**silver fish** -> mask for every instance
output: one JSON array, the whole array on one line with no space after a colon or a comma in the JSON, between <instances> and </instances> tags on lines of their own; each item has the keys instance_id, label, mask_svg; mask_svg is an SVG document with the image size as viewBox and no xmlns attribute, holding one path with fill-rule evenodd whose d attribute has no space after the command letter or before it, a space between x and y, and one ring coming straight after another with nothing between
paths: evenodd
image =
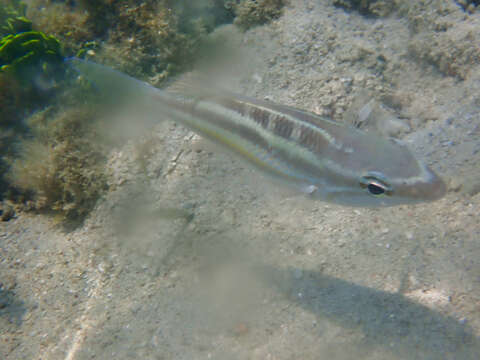
<instances>
[{"instance_id":1,"label":"silver fish","mask_svg":"<svg viewBox=\"0 0 480 360\"><path fill-rule=\"evenodd\" d=\"M226 92L212 91L208 89L197 89L193 95L189 91L182 94L163 91L112 69L95 63L73 58L69 60L80 73L93 82L100 91L107 94L119 104L128 102L137 104L136 108L152 117L152 122L165 118L181 123L202 136L225 147L274 179L296 188L313 198L353 206L387 206L436 200L442 197L446 190L445 184L429 167L414 157L407 147L398 141L362 131L309 112L290 107Z\"/></svg>"}]
</instances>

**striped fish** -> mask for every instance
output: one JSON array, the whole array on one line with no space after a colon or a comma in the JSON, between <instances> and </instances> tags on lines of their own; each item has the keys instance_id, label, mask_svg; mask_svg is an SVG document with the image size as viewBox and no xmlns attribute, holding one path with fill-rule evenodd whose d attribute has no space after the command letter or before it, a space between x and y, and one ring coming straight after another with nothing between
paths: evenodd
<instances>
[{"instance_id":1,"label":"striped fish","mask_svg":"<svg viewBox=\"0 0 480 360\"><path fill-rule=\"evenodd\" d=\"M407 147L396 140L383 138L305 111L290 107L226 92L212 91L208 89L198 89L192 94L188 91L182 94L163 91L107 67L95 63L73 58L68 60L80 73L93 82L98 89L112 98L117 104L134 103L138 110L152 119L152 123L166 117L182 124L204 137L222 145L274 179L300 190L310 197L351 206L386 206L435 200L443 196L445 192L445 184L432 170L414 157Z\"/></svg>"}]
</instances>

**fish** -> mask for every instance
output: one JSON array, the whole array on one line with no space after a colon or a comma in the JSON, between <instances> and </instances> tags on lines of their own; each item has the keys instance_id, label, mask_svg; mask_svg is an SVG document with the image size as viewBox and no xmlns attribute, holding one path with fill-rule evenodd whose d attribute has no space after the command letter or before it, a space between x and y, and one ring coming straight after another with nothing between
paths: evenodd
<instances>
[{"instance_id":1,"label":"fish","mask_svg":"<svg viewBox=\"0 0 480 360\"><path fill-rule=\"evenodd\" d=\"M274 180L306 194L308 198L349 206L372 207L381 207L405 204L412 204L440 199L446 193L446 186L443 180L421 160L417 159L404 143L396 139L383 137L305 110L216 89L187 87L184 92L163 90L106 66L85 60L71 58L65 61L77 70L81 75L93 83L98 92L109 95L116 107L126 103L134 103L136 111L151 119L152 124L166 118L182 124L196 133L228 150Z\"/></svg>"}]
</instances>

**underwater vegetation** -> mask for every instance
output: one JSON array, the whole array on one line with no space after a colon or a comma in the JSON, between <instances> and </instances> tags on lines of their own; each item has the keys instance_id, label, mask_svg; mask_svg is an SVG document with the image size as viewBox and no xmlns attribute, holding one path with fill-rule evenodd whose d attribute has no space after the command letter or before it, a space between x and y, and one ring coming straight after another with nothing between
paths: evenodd
<instances>
[{"instance_id":1,"label":"underwater vegetation","mask_svg":"<svg viewBox=\"0 0 480 360\"><path fill-rule=\"evenodd\" d=\"M39 69L46 75L54 76L54 72L62 64L63 58L59 41L54 36L48 36L41 32L35 31L29 31L16 34L10 34L3 37L0 41L0 71L14 74L23 81L28 81L32 76L32 72L38 72Z\"/></svg>"},{"instance_id":2,"label":"underwater vegetation","mask_svg":"<svg viewBox=\"0 0 480 360\"><path fill-rule=\"evenodd\" d=\"M111 65L133 76L147 80L157 85L173 74L180 72L193 62L204 37L222 22L231 22L232 17L223 5L223 0L207 1L194 1L148 0L143 1L129 0L124 1L110 0L100 0L96 1L86 0L57 2L53 3L43 0L34 0L28 11L35 20L36 26L46 33L52 34L61 40L67 54L95 58L96 61Z\"/></svg>"},{"instance_id":3,"label":"underwater vegetation","mask_svg":"<svg viewBox=\"0 0 480 360\"><path fill-rule=\"evenodd\" d=\"M246 0L240 1L227 2L227 6L231 6L236 16L234 23L242 29L246 30L254 26L262 25L280 17L282 13L282 9L286 4L288 0Z\"/></svg>"},{"instance_id":4,"label":"underwater vegetation","mask_svg":"<svg viewBox=\"0 0 480 360\"><path fill-rule=\"evenodd\" d=\"M35 19L35 25L39 30L57 37L62 43L66 54L86 56L104 64L112 66L132 76L146 80L157 86L172 75L178 74L194 63L207 35L222 24L233 23L245 30L251 27L265 23L280 16L286 0L198 0L194 1L184 0L123 0L89 0L63 1L33 0L27 11L30 17ZM85 44L94 42L98 45L94 50Z\"/></svg>"},{"instance_id":5,"label":"underwater vegetation","mask_svg":"<svg viewBox=\"0 0 480 360\"><path fill-rule=\"evenodd\" d=\"M24 16L26 12L26 6L21 1L9 0L1 0L0 5L0 103L2 110L0 117L0 126L7 124L14 124L27 113L39 105L41 101L49 98L54 87L54 80L62 76L62 50L59 41L54 37L32 29L32 22Z\"/></svg>"},{"instance_id":6,"label":"underwater vegetation","mask_svg":"<svg viewBox=\"0 0 480 360\"><path fill-rule=\"evenodd\" d=\"M90 87L75 80L76 75L64 68L63 55L91 58L158 86L170 77L187 69L198 60L202 46L211 32L220 25L233 23L243 30L268 22L279 17L287 0L124 0L32 0L27 3L17 0L0 0L0 141L0 206L3 198L5 208L52 212L67 220L81 221L107 189L107 177L104 171L108 146L99 139L95 127L99 117L85 105Z\"/></svg>"},{"instance_id":7,"label":"underwater vegetation","mask_svg":"<svg viewBox=\"0 0 480 360\"><path fill-rule=\"evenodd\" d=\"M7 34L14 34L19 32L28 31L32 30L32 25L31 21L25 18L26 12L26 5L22 2L18 0L3 0L0 4L0 36L3 36Z\"/></svg>"},{"instance_id":8,"label":"underwater vegetation","mask_svg":"<svg viewBox=\"0 0 480 360\"><path fill-rule=\"evenodd\" d=\"M64 80L62 92L58 92L50 103L23 120L25 129L21 132L12 132L6 149L0 149L5 159L0 165L5 184L3 184L4 208L12 208L18 211L26 210L53 213L58 220L77 224L81 222L99 198L107 189L106 175L104 171L106 159L106 135L99 130L99 108L94 105L94 95L89 84L76 79L71 76Z\"/></svg>"},{"instance_id":9,"label":"underwater vegetation","mask_svg":"<svg viewBox=\"0 0 480 360\"><path fill-rule=\"evenodd\" d=\"M26 6L23 2L16 0L1 0L0 5L0 140L0 196L9 187L4 176L9 167L6 158L15 155L15 144L20 136L28 130L22 120L26 116L44 105L55 91L55 78L61 75L62 52L58 40L41 32L33 30L33 23L26 17Z\"/></svg>"},{"instance_id":10,"label":"underwater vegetation","mask_svg":"<svg viewBox=\"0 0 480 360\"><path fill-rule=\"evenodd\" d=\"M18 147L22 137L29 133L29 129L24 121L25 117L49 103L59 88L56 82L63 76L63 57L60 43L56 38L35 30L31 21L25 17L26 7L22 1L0 1L0 109L0 201L4 192L17 193L11 187L5 175L9 170L11 161L18 153Z\"/></svg>"},{"instance_id":11,"label":"underwater vegetation","mask_svg":"<svg viewBox=\"0 0 480 360\"><path fill-rule=\"evenodd\" d=\"M21 156L14 161L8 176L12 185L24 194L22 201L29 210L53 212L60 214L60 220L78 220L85 216L106 189L106 177L103 171L103 167L106 161L99 141L95 139L97 132L93 129L96 117L91 107L84 106L59 110L50 107L37 113L29 119L29 125L34 136L23 141Z\"/></svg>"}]
</instances>

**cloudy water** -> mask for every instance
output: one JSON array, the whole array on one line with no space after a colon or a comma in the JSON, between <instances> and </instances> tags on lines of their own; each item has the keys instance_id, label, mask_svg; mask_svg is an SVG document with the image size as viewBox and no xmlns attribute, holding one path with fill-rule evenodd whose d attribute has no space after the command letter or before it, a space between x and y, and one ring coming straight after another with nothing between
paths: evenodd
<instances>
[{"instance_id":1,"label":"cloudy water","mask_svg":"<svg viewBox=\"0 0 480 360\"><path fill-rule=\"evenodd\" d=\"M432 1L267 0L157 1L0 1L0 358L5 359L359 359L480 359L480 228L478 217L480 202L480 9L477 1L436 0ZM301 132L320 118L344 124L340 134L323 129L323 141L344 153L331 153L314 164L330 171L317 182L285 184L295 174L321 146ZM253 160L248 146L256 140L261 148L265 138L270 147ZM192 112L195 123L184 121L178 110ZM285 155L287 168L268 162ZM321 184L335 191L335 195L324 196ZM345 181L346 172L359 181Z\"/></svg>"}]
</instances>

